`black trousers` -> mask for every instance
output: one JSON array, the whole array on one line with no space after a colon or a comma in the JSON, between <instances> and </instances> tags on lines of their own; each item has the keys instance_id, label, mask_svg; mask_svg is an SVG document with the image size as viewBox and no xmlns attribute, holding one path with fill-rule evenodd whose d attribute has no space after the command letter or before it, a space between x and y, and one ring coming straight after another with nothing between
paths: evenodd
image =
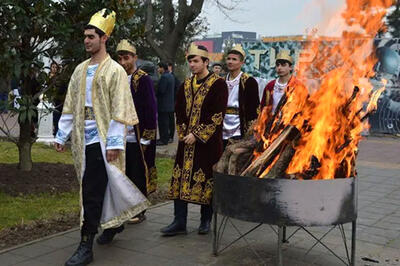
<instances>
[{"instance_id":1,"label":"black trousers","mask_svg":"<svg viewBox=\"0 0 400 266\"><path fill-rule=\"evenodd\" d=\"M83 218L82 235L93 234L97 233L100 222L105 192L108 182L108 178L101 150L100 143L95 143L90 145L86 146L85 154L86 158L85 170L82 182L82 192L84 213Z\"/></svg>"},{"instance_id":2,"label":"black trousers","mask_svg":"<svg viewBox=\"0 0 400 266\"><path fill-rule=\"evenodd\" d=\"M187 218L188 202L181 200L177 199L179 200L174 200L174 212L175 220L177 220L179 224L184 225L186 226L187 220ZM201 205L201 211L200 209L201 215L201 222L210 221L211 221L213 212L211 203L210 205Z\"/></svg>"},{"instance_id":3,"label":"black trousers","mask_svg":"<svg viewBox=\"0 0 400 266\"><path fill-rule=\"evenodd\" d=\"M143 165L142 158L140 148L138 143L127 142L126 147L126 174L129 178L147 198L147 193L146 180L144 164Z\"/></svg>"},{"instance_id":4,"label":"black trousers","mask_svg":"<svg viewBox=\"0 0 400 266\"><path fill-rule=\"evenodd\" d=\"M159 112L158 115L158 124L160 136L160 140L164 143L167 144L169 139L173 138L175 130L174 112Z\"/></svg>"}]
</instances>

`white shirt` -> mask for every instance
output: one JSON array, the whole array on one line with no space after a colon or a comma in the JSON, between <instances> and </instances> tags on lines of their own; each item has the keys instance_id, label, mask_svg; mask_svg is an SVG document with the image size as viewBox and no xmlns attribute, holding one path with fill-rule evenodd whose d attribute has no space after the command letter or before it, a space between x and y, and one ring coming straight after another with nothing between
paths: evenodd
<instances>
[{"instance_id":1,"label":"white shirt","mask_svg":"<svg viewBox=\"0 0 400 266\"><path fill-rule=\"evenodd\" d=\"M273 90L273 92L272 113L274 113L280 100L284 94L285 92L286 87L288 83L284 83L284 84L279 83L279 79L276 79L275 84Z\"/></svg>"},{"instance_id":2,"label":"white shirt","mask_svg":"<svg viewBox=\"0 0 400 266\"><path fill-rule=\"evenodd\" d=\"M223 139L228 139L232 137L239 136L241 135L240 128L240 118L238 114L225 114L223 125ZM239 109L239 91L240 79L243 72L240 72L239 75L232 80L229 80L229 73L226 79L226 81L228 88L228 94L229 92L228 98L227 107L231 107Z\"/></svg>"}]
</instances>

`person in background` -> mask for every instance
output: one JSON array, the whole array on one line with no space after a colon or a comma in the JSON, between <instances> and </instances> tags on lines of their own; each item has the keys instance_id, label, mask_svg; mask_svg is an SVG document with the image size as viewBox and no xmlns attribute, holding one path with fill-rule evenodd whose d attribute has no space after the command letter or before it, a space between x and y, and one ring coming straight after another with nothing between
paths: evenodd
<instances>
[{"instance_id":1,"label":"person in background","mask_svg":"<svg viewBox=\"0 0 400 266\"><path fill-rule=\"evenodd\" d=\"M224 148L231 141L242 139L245 135L253 122L258 117L259 103L258 83L254 78L243 72L241 70L246 55L241 45L238 44L228 51L226 61L229 72L226 77L226 81L228 88L229 95L228 100L227 109L223 124L223 132Z\"/></svg>"},{"instance_id":2,"label":"person in background","mask_svg":"<svg viewBox=\"0 0 400 266\"><path fill-rule=\"evenodd\" d=\"M167 64L160 62L158 65L158 70L161 76L158 83L157 93L156 93L158 109L158 122L160 138L156 143L158 145L167 145L169 141L171 134L174 134L170 132L175 130L174 107L174 95L175 81L174 77L168 70Z\"/></svg>"},{"instance_id":3,"label":"person in background","mask_svg":"<svg viewBox=\"0 0 400 266\"><path fill-rule=\"evenodd\" d=\"M156 133L157 125L156 121L157 113L157 107L153 82L148 74L142 70L137 68L136 63L137 59L136 48L126 39L120 41L117 47L118 61L124 68L127 73L133 100L139 121L137 125L128 127L126 150L126 174L130 179L140 190L146 197L156 190L157 182L157 173L155 164L156 146ZM146 219L145 210L143 212L129 220L128 223L135 224L140 223Z\"/></svg>"},{"instance_id":4,"label":"person in background","mask_svg":"<svg viewBox=\"0 0 400 266\"><path fill-rule=\"evenodd\" d=\"M221 72L223 68L222 69L222 64L218 62L215 62L212 67L212 72L213 72L219 76L223 76L220 74L222 74Z\"/></svg>"}]
</instances>

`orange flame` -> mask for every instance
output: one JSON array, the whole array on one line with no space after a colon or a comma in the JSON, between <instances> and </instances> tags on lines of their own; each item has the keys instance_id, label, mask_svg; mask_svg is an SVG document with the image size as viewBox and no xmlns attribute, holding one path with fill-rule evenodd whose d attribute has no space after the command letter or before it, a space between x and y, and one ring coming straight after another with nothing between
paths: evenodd
<instances>
[{"instance_id":1,"label":"orange flame","mask_svg":"<svg viewBox=\"0 0 400 266\"><path fill-rule=\"evenodd\" d=\"M302 178L305 173L315 170L313 175L307 178L320 179L331 179L337 177L348 177L354 175L354 165L357 148L363 128L363 122L360 115L363 106L371 99L366 112L370 112L376 108L376 104L380 94L384 88L377 91L370 97L372 86L367 80L374 75L373 68L377 60L374 55L373 40L377 33L382 27L387 8L392 4L392 0L346 0L347 5L341 15L344 20L341 37L327 42L325 37L317 37L309 40L306 49L314 51L315 57L312 62L298 64L297 78L291 78L286 91L287 101L282 108L281 116L276 117L273 124L294 125L301 132L301 137L297 144L295 153L285 173ZM265 137L264 134L266 121L271 117L265 109L258 121L256 128L256 137L264 141L264 149L270 145L279 134L279 130ZM317 83L315 91L309 93L306 88L299 80L303 80L304 84ZM268 167L261 176L265 176L271 167ZM256 157L260 152L255 152ZM359 89L355 89L356 85Z\"/></svg>"}]
</instances>

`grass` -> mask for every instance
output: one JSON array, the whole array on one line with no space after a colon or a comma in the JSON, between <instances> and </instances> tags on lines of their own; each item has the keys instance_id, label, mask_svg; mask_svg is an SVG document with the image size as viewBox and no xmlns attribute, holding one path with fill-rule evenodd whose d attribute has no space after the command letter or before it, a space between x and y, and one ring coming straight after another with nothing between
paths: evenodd
<instances>
[{"instance_id":1,"label":"grass","mask_svg":"<svg viewBox=\"0 0 400 266\"><path fill-rule=\"evenodd\" d=\"M28 223L37 220L50 219L64 213L78 213L80 208L79 203L79 196L77 192L72 192L56 194L45 194L13 197L0 192L0 231L5 228Z\"/></svg>"},{"instance_id":2,"label":"grass","mask_svg":"<svg viewBox=\"0 0 400 266\"><path fill-rule=\"evenodd\" d=\"M79 210L79 196L77 190L72 192L55 194L46 193L35 195L13 197L0 192L0 231L5 228L15 226L22 223L27 223L39 220L54 218L63 213L77 213ZM32 148L32 158L33 162L61 163L72 164L72 158L70 149L63 153L56 152L53 147L47 146L39 143L35 143ZM169 158L157 158L156 163L158 175L158 186L162 187L169 183L172 174L172 170L174 161ZM18 150L15 144L4 141L0 141L0 163L5 163L9 164L18 163Z\"/></svg>"},{"instance_id":3,"label":"grass","mask_svg":"<svg viewBox=\"0 0 400 266\"><path fill-rule=\"evenodd\" d=\"M73 163L70 149L63 153L56 152L52 146L48 146L40 143L34 143L32 147L32 161L37 163L41 162L54 163L58 163L71 164ZM2 151L0 154L0 163L7 163L9 164L18 163L18 148L14 143L5 141L0 141L0 150Z\"/></svg>"}]
</instances>

